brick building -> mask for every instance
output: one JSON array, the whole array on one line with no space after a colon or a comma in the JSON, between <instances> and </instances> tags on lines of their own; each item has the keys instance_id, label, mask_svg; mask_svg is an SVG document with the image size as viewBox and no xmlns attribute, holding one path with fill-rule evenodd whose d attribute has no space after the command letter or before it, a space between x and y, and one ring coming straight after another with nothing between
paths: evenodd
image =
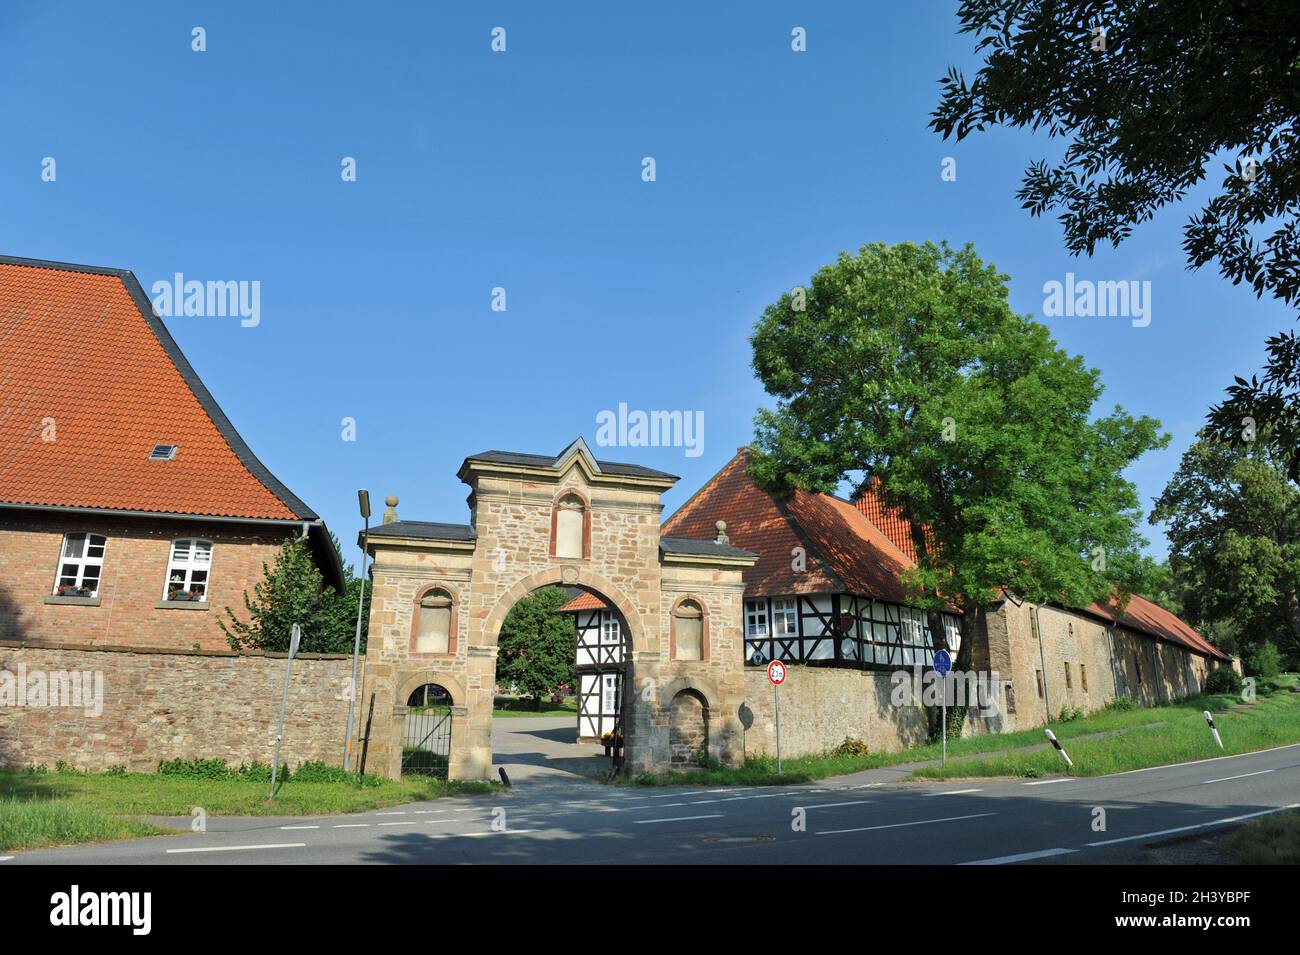
<instances>
[{"instance_id":1,"label":"brick building","mask_svg":"<svg viewBox=\"0 0 1300 955\"><path fill-rule=\"evenodd\" d=\"M322 520L264 467L237 433L158 318L133 273L122 270L0 256L0 590L0 640L39 644L209 650L228 649L216 619L226 605L239 610L282 542L304 535L327 583L342 587L342 567Z\"/></svg>"}]
</instances>

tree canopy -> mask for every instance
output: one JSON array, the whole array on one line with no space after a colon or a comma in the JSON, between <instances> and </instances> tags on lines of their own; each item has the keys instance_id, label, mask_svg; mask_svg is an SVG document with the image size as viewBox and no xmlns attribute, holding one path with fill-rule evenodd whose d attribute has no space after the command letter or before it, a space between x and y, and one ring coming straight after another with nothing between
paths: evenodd
<instances>
[{"instance_id":1,"label":"tree canopy","mask_svg":"<svg viewBox=\"0 0 1300 955\"><path fill-rule=\"evenodd\" d=\"M1300 490L1288 480L1285 461L1267 444L1223 443L1205 431L1183 455L1178 469L1157 502L1149 520L1168 524L1171 569L1183 580L1183 599L1189 619L1202 626L1230 624L1237 631L1232 650L1249 658L1266 643L1274 643L1291 662L1300 661Z\"/></svg>"},{"instance_id":2,"label":"tree canopy","mask_svg":"<svg viewBox=\"0 0 1300 955\"><path fill-rule=\"evenodd\" d=\"M807 289L797 288L766 309L752 334L753 366L777 407L759 411L753 475L777 494L795 487L832 493L846 479L861 489L875 477L885 502L910 518L920 566L910 580L924 606L955 605L972 621L1005 588L1018 597L1080 606L1140 587L1152 563L1139 555L1141 513L1135 487L1123 477L1123 470L1144 452L1168 441L1152 418L1134 418L1118 407L1104 417L1091 417L1102 388L1097 372L1060 349L1043 326L1013 312L1008 304L1007 277L979 259L971 247L877 243L819 270ZM971 640L964 640L957 665L968 666ZM930 626L938 641L937 614Z\"/></svg>"},{"instance_id":3,"label":"tree canopy","mask_svg":"<svg viewBox=\"0 0 1300 955\"><path fill-rule=\"evenodd\" d=\"M1018 197L1033 216L1057 210L1069 252L1091 254L1099 242L1118 246L1137 225L1202 185L1218 169L1217 190L1185 226L1183 246L1191 269L1216 261L1222 276L1293 305L1300 303L1300 129L1300 4L1285 0L967 0L959 6L960 31L977 35L976 49L984 62L971 81L954 67L942 81L942 98L930 124L939 133L959 139L995 124L1044 130L1067 144L1060 162L1035 161L1028 165ZM1224 440L1238 440L1244 419L1252 418L1288 457L1291 480L1300 482L1300 341L1292 331L1269 338L1269 362L1263 380L1239 378L1210 420Z\"/></svg>"},{"instance_id":4,"label":"tree canopy","mask_svg":"<svg viewBox=\"0 0 1300 955\"><path fill-rule=\"evenodd\" d=\"M496 677L499 683L514 686L524 695L532 698L539 705L542 697L573 681L576 649L576 632L573 618L555 612L571 599L561 587L542 587L518 601L503 621L499 637Z\"/></svg>"},{"instance_id":5,"label":"tree canopy","mask_svg":"<svg viewBox=\"0 0 1300 955\"><path fill-rule=\"evenodd\" d=\"M295 538L284 542L271 565L263 564L263 579L255 584L252 597L245 591L244 600L247 619L242 621L229 606L224 609L225 619L217 620L233 650L256 649L286 653L290 645L292 624L299 623L302 630L301 652L351 653L354 647L356 620L362 582L347 564L345 571L345 592L341 594L324 584L323 577L313 560L305 542ZM362 653L365 649L368 626L370 593L367 587L362 620ZM338 540L332 536L332 545L338 550Z\"/></svg>"}]
</instances>

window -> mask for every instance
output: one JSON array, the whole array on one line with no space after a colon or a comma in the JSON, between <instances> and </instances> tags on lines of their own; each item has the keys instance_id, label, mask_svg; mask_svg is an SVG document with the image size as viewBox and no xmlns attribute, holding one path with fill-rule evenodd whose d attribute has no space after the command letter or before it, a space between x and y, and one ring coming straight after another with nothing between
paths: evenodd
<instances>
[{"instance_id":1,"label":"window","mask_svg":"<svg viewBox=\"0 0 1300 955\"><path fill-rule=\"evenodd\" d=\"M1036 670L1037 688L1038 696L1040 699L1044 697L1044 691L1043 674L1042 670Z\"/></svg>"},{"instance_id":2,"label":"window","mask_svg":"<svg viewBox=\"0 0 1300 955\"><path fill-rule=\"evenodd\" d=\"M53 592L55 596L97 597L106 544L106 539L103 535L84 533L68 533L64 538L59 569Z\"/></svg>"},{"instance_id":3,"label":"window","mask_svg":"<svg viewBox=\"0 0 1300 955\"><path fill-rule=\"evenodd\" d=\"M418 653L446 654L453 651L454 645L452 641L452 600L450 594L440 589L434 589L426 593L421 597L416 611L415 632L412 650Z\"/></svg>"},{"instance_id":4,"label":"window","mask_svg":"<svg viewBox=\"0 0 1300 955\"><path fill-rule=\"evenodd\" d=\"M1071 670L1069 662L1064 662L1065 681L1067 690L1072 688Z\"/></svg>"},{"instance_id":5,"label":"window","mask_svg":"<svg viewBox=\"0 0 1300 955\"><path fill-rule=\"evenodd\" d=\"M773 635L779 638L796 638L799 633L796 603L795 599L777 599L772 601L772 625Z\"/></svg>"},{"instance_id":6,"label":"window","mask_svg":"<svg viewBox=\"0 0 1300 955\"><path fill-rule=\"evenodd\" d=\"M153 447L149 455L149 460L164 461L169 461L174 459L178 449L176 445L157 444Z\"/></svg>"},{"instance_id":7,"label":"window","mask_svg":"<svg viewBox=\"0 0 1300 955\"><path fill-rule=\"evenodd\" d=\"M678 604L673 611L672 627L673 655L674 659L687 661L702 660L704 656L703 612L701 606L693 600L687 599Z\"/></svg>"},{"instance_id":8,"label":"window","mask_svg":"<svg viewBox=\"0 0 1300 955\"><path fill-rule=\"evenodd\" d=\"M586 539L586 508L581 498L573 494L566 494L555 504L554 517L554 556L564 558L581 558L586 556L584 544Z\"/></svg>"},{"instance_id":9,"label":"window","mask_svg":"<svg viewBox=\"0 0 1300 955\"><path fill-rule=\"evenodd\" d=\"M213 542L200 539L180 539L172 542L165 593L165 599L205 602L207 594Z\"/></svg>"},{"instance_id":10,"label":"window","mask_svg":"<svg viewBox=\"0 0 1300 955\"><path fill-rule=\"evenodd\" d=\"M745 601L745 663L751 665L766 665L773 657L773 648L769 636L767 603L766 599Z\"/></svg>"},{"instance_id":11,"label":"window","mask_svg":"<svg viewBox=\"0 0 1300 955\"><path fill-rule=\"evenodd\" d=\"M1088 693L1088 687L1086 665L1080 663L1080 672L1081 686L1084 693Z\"/></svg>"},{"instance_id":12,"label":"window","mask_svg":"<svg viewBox=\"0 0 1300 955\"><path fill-rule=\"evenodd\" d=\"M1016 715L1016 709L1014 691L1012 683L1008 681L1005 684L1005 696L1008 715Z\"/></svg>"},{"instance_id":13,"label":"window","mask_svg":"<svg viewBox=\"0 0 1300 955\"><path fill-rule=\"evenodd\" d=\"M1142 671L1140 658L1136 652L1133 655L1136 677L1136 681L1139 685L1143 683Z\"/></svg>"}]
</instances>

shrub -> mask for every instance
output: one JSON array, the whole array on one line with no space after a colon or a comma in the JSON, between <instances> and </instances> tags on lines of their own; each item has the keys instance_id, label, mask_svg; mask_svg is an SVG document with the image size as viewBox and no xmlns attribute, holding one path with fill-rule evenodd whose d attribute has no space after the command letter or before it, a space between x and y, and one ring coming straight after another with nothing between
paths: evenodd
<instances>
[{"instance_id":1,"label":"shrub","mask_svg":"<svg viewBox=\"0 0 1300 955\"><path fill-rule=\"evenodd\" d=\"M1247 667L1250 674L1258 678L1270 678L1278 676L1281 671L1281 655L1276 646L1270 642L1265 642L1256 648L1250 655L1247 662Z\"/></svg>"},{"instance_id":2,"label":"shrub","mask_svg":"<svg viewBox=\"0 0 1300 955\"><path fill-rule=\"evenodd\" d=\"M1233 668L1225 666L1221 666L1210 672L1205 683L1205 693L1210 694L1239 694L1242 689L1242 678Z\"/></svg>"},{"instance_id":3,"label":"shrub","mask_svg":"<svg viewBox=\"0 0 1300 955\"><path fill-rule=\"evenodd\" d=\"M157 771L159 775L165 775L204 779L220 779L227 778L231 772L224 759L219 758L203 759L179 759L160 761Z\"/></svg>"},{"instance_id":4,"label":"shrub","mask_svg":"<svg viewBox=\"0 0 1300 955\"><path fill-rule=\"evenodd\" d=\"M832 749L829 754L834 757L865 757L871 754L867 743L852 737L846 737L840 744Z\"/></svg>"},{"instance_id":5,"label":"shrub","mask_svg":"<svg viewBox=\"0 0 1300 955\"><path fill-rule=\"evenodd\" d=\"M355 776L344 771L341 767L331 766L319 760L302 762L294 771L293 777L296 782L338 782L355 781Z\"/></svg>"},{"instance_id":6,"label":"shrub","mask_svg":"<svg viewBox=\"0 0 1300 955\"><path fill-rule=\"evenodd\" d=\"M105 769L101 775L113 777L125 776L127 773L125 766L120 764L115 764Z\"/></svg>"},{"instance_id":7,"label":"shrub","mask_svg":"<svg viewBox=\"0 0 1300 955\"><path fill-rule=\"evenodd\" d=\"M1104 705L1103 709L1111 712L1123 712L1132 710L1138 707L1137 701L1130 697L1118 697L1109 701Z\"/></svg>"},{"instance_id":8,"label":"shrub","mask_svg":"<svg viewBox=\"0 0 1300 955\"><path fill-rule=\"evenodd\" d=\"M1066 723L1074 721L1081 718L1085 715L1084 710L1080 707L1072 707L1066 704L1061 710L1057 721L1061 723Z\"/></svg>"}]
</instances>

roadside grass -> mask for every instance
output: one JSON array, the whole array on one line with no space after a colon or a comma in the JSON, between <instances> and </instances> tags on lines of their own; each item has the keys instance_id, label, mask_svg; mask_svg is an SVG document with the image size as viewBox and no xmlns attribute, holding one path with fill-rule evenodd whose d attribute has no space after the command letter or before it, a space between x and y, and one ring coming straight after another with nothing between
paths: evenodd
<instances>
[{"instance_id":1,"label":"roadside grass","mask_svg":"<svg viewBox=\"0 0 1300 955\"><path fill-rule=\"evenodd\" d=\"M1118 735L1070 742L1068 735L1053 727L1075 765L1068 769L1054 749L1009 753L980 760L969 760L943 768L929 765L913 772L913 778L933 779L987 777L1036 777L1060 774L1076 776L1097 776L1167 764L1243 753L1300 742L1300 696L1285 691L1260 696L1248 709L1218 713L1214 719L1224 743L1222 750L1217 746L1199 710L1152 727L1139 727Z\"/></svg>"},{"instance_id":2,"label":"roadside grass","mask_svg":"<svg viewBox=\"0 0 1300 955\"><path fill-rule=\"evenodd\" d=\"M1224 840L1223 847L1236 864L1294 865L1300 864L1300 810L1289 810L1246 823L1234 831Z\"/></svg>"},{"instance_id":3,"label":"roadside grass","mask_svg":"<svg viewBox=\"0 0 1300 955\"><path fill-rule=\"evenodd\" d=\"M173 831L136 819L115 817L83 807L62 799L44 799L24 800L10 796L0 796L0 850L26 849L47 846L122 839L161 834Z\"/></svg>"},{"instance_id":4,"label":"roadside grass","mask_svg":"<svg viewBox=\"0 0 1300 955\"><path fill-rule=\"evenodd\" d=\"M559 704L554 704L547 700L542 701L539 709L533 709L533 700L526 698L496 696L494 702L493 717L547 717L572 716L576 718L577 712L576 697L570 696Z\"/></svg>"},{"instance_id":5,"label":"roadside grass","mask_svg":"<svg viewBox=\"0 0 1300 955\"><path fill-rule=\"evenodd\" d=\"M764 785L797 783L901 764L941 759L941 743L919 745L896 752L874 752L863 755L838 755L832 752L782 758L782 773L776 773L776 759L767 755L750 756L739 769L710 764L697 770L650 773L615 780L617 784L638 786L693 785ZM1131 732L1141 727L1159 730L1168 725L1196 719L1204 727L1202 711L1222 712L1240 701L1233 695L1206 695L1155 707L1112 708L1063 723L1051 723L1053 731L1061 741L1096 733ZM1025 731L948 739L949 759L1043 745L1047 740L1042 727ZM1049 749L1048 753L1059 762L1055 752Z\"/></svg>"},{"instance_id":6,"label":"roadside grass","mask_svg":"<svg viewBox=\"0 0 1300 955\"><path fill-rule=\"evenodd\" d=\"M121 773L95 774L72 771L0 770L0 849L26 848L175 832L149 824L136 816L190 816L196 807L209 815L285 816L326 815L366 811L414 801L431 800L445 796L482 794L496 790L499 784L422 778L386 779L368 776L364 786L349 780L325 781L288 781L278 786L275 801L268 801L269 782L242 778L210 778L152 773Z\"/></svg>"}]
</instances>

